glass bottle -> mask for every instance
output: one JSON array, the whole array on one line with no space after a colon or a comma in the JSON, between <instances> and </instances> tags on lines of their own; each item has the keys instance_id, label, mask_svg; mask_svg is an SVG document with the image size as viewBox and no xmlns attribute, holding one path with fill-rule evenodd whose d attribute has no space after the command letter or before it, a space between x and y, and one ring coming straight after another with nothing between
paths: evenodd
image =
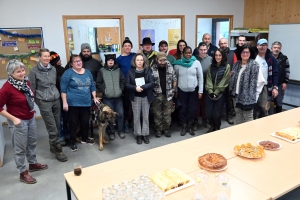
<instances>
[{"instance_id":1,"label":"glass bottle","mask_svg":"<svg viewBox=\"0 0 300 200\"><path fill-rule=\"evenodd\" d=\"M212 200L228 200L230 199L231 189L230 185L228 184L229 180L226 176L219 174L220 175L216 175L215 180L215 185L212 197Z\"/></svg>"},{"instance_id":2,"label":"glass bottle","mask_svg":"<svg viewBox=\"0 0 300 200\"><path fill-rule=\"evenodd\" d=\"M195 174L195 179L194 194L194 200L208 200L209 198L209 193L207 184L209 175L204 171L203 172L199 172Z\"/></svg>"}]
</instances>

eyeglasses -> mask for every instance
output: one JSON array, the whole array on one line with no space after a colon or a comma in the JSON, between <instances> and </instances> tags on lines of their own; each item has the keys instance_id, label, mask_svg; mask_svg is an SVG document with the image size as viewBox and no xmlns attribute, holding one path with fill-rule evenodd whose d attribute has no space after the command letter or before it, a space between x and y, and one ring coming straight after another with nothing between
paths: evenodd
<instances>
[{"instance_id":1,"label":"eyeglasses","mask_svg":"<svg viewBox=\"0 0 300 200\"><path fill-rule=\"evenodd\" d=\"M243 52L245 51L241 52L241 54L250 54L250 52Z\"/></svg>"},{"instance_id":2,"label":"eyeglasses","mask_svg":"<svg viewBox=\"0 0 300 200\"><path fill-rule=\"evenodd\" d=\"M81 60L77 60L73 61L73 63L81 63L83 61Z\"/></svg>"}]
</instances>

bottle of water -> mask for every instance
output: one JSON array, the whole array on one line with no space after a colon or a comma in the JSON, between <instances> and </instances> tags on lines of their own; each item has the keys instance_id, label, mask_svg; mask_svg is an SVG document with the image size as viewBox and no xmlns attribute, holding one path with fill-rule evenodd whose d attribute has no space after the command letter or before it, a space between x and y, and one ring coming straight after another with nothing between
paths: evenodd
<instances>
[{"instance_id":1,"label":"bottle of water","mask_svg":"<svg viewBox=\"0 0 300 200\"><path fill-rule=\"evenodd\" d=\"M229 180L226 176L222 175L216 175L215 180L215 184L214 191L212 196L212 200L228 200L230 199L231 189L229 184L228 183Z\"/></svg>"},{"instance_id":2,"label":"bottle of water","mask_svg":"<svg viewBox=\"0 0 300 200\"><path fill-rule=\"evenodd\" d=\"M196 182L194 188L194 200L208 200L209 198L209 193L207 184L209 175L205 172L199 172L195 174L195 178Z\"/></svg>"}]
</instances>

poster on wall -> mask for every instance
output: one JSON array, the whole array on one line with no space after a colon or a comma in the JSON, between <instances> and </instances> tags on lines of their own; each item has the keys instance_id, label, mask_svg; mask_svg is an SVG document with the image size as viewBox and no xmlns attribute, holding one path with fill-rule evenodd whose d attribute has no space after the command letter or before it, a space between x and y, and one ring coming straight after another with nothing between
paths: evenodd
<instances>
[{"instance_id":1,"label":"poster on wall","mask_svg":"<svg viewBox=\"0 0 300 200\"><path fill-rule=\"evenodd\" d=\"M181 37L180 33L181 35L181 30L179 29L168 29L168 47L169 51L171 49L176 49L177 47L177 45L178 39L179 41Z\"/></svg>"},{"instance_id":2,"label":"poster on wall","mask_svg":"<svg viewBox=\"0 0 300 200\"><path fill-rule=\"evenodd\" d=\"M152 43L155 43L155 30L153 29L142 29L141 32L141 37L140 41L144 40L143 39L143 38L148 37L151 39ZM156 45L152 46L152 50L155 50L155 46Z\"/></svg>"}]
</instances>

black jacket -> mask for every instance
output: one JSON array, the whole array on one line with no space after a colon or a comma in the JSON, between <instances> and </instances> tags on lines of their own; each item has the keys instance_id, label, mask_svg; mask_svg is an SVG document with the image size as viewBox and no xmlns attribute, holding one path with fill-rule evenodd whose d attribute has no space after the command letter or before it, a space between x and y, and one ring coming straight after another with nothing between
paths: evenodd
<instances>
[{"instance_id":1,"label":"black jacket","mask_svg":"<svg viewBox=\"0 0 300 200\"><path fill-rule=\"evenodd\" d=\"M66 70L66 68L65 68L60 65L53 65L56 69L56 86L60 93L60 81L61 77Z\"/></svg>"},{"instance_id":2,"label":"black jacket","mask_svg":"<svg viewBox=\"0 0 300 200\"><path fill-rule=\"evenodd\" d=\"M93 77L94 81L96 81L97 77L97 75L99 71L103 66L100 61L99 61L95 59L91 56L87 58L85 58L82 54L81 52L80 55L80 56L82 60L83 64L83 68L88 69L91 73Z\"/></svg>"},{"instance_id":3,"label":"black jacket","mask_svg":"<svg viewBox=\"0 0 300 200\"><path fill-rule=\"evenodd\" d=\"M287 56L284 55L280 52L277 58L276 59L278 63L278 83L279 87L282 83L288 83L289 81L289 74L290 70L289 67L290 69L289 62Z\"/></svg>"}]
</instances>

